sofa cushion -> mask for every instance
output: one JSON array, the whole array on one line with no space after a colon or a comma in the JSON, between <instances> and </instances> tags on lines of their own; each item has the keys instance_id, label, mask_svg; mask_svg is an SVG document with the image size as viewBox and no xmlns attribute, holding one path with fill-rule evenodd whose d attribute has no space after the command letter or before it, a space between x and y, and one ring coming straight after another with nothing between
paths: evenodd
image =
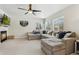
<instances>
[{"instance_id":1,"label":"sofa cushion","mask_svg":"<svg viewBox=\"0 0 79 59\"><path fill-rule=\"evenodd\" d=\"M34 31L31 33L36 34L40 34L40 31Z\"/></svg>"},{"instance_id":2,"label":"sofa cushion","mask_svg":"<svg viewBox=\"0 0 79 59\"><path fill-rule=\"evenodd\" d=\"M64 43L63 43L60 41L53 41L53 40L49 38L47 39L42 39L41 42L42 47L41 47L46 54L58 54L56 55L61 54L65 54L65 48Z\"/></svg>"},{"instance_id":3,"label":"sofa cushion","mask_svg":"<svg viewBox=\"0 0 79 59\"><path fill-rule=\"evenodd\" d=\"M42 39L41 41L44 45L45 43L45 46L52 47L50 48L61 46L63 45L62 41L54 41L51 39Z\"/></svg>"},{"instance_id":4,"label":"sofa cushion","mask_svg":"<svg viewBox=\"0 0 79 59\"><path fill-rule=\"evenodd\" d=\"M66 33L67 32L59 32L58 35L59 40L60 39L64 38L64 37Z\"/></svg>"}]
</instances>

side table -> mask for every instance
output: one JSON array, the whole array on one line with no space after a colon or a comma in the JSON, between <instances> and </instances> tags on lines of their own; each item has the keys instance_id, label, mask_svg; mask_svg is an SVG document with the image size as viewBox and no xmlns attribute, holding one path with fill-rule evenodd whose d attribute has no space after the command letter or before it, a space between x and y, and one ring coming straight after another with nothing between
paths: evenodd
<instances>
[{"instance_id":1,"label":"side table","mask_svg":"<svg viewBox=\"0 0 79 59\"><path fill-rule=\"evenodd\" d=\"M75 45L75 53L79 54L79 40L76 40Z\"/></svg>"}]
</instances>

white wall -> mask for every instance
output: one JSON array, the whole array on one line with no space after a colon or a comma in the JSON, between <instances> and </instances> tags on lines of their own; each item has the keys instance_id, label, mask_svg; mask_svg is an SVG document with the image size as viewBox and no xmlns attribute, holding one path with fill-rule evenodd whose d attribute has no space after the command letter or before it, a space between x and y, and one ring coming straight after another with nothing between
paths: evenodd
<instances>
[{"instance_id":1,"label":"white wall","mask_svg":"<svg viewBox=\"0 0 79 59\"><path fill-rule=\"evenodd\" d=\"M0 14L2 15L4 13L0 8Z\"/></svg>"},{"instance_id":2,"label":"white wall","mask_svg":"<svg viewBox=\"0 0 79 59\"><path fill-rule=\"evenodd\" d=\"M79 37L79 5L73 5L68 8L64 10L65 21L64 25L64 29L67 30L71 31L76 32Z\"/></svg>"},{"instance_id":3,"label":"white wall","mask_svg":"<svg viewBox=\"0 0 79 59\"><path fill-rule=\"evenodd\" d=\"M15 35L16 38L24 38L26 33L29 32L33 31L36 27L36 23L42 23L42 18L39 18L31 14L25 15L19 14L21 15L17 14L13 14L9 13L11 14L7 13L10 15L11 22L10 25L8 29L8 35ZM21 26L19 22L21 20L27 20L29 22L28 26L24 27ZM4 14L5 12L1 10L0 9L0 14Z\"/></svg>"},{"instance_id":4,"label":"white wall","mask_svg":"<svg viewBox=\"0 0 79 59\"><path fill-rule=\"evenodd\" d=\"M19 37L24 37L24 36L27 32L31 32L35 29L37 21L39 23L43 22L42 21L42 19L41 18L37 18L32 15L28 15L27 17L26 15L24 16L19 17L21 16L18 17L17 14L15 17L14 14L11 18L11 24L8 31L9 33L9 35L16 35L14 36L21 38ZM21 26L19 22L21 20L27 20L29 22L28 26L24 27Z\"/></svg>"}]
</instances>

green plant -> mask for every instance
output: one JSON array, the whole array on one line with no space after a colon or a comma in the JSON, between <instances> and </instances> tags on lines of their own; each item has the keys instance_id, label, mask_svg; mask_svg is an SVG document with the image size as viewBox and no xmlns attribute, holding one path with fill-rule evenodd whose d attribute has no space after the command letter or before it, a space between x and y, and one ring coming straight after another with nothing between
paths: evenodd
<instances>
[{"instance_id":1,"label":"green plant","mask_svg":"<svg viewBox=\"0 0 79 59\"><path fill-rule=\"evenodd\" d=\"M10 25L10 18L6 15L4 13L3 18L3 24L6 25Z\"/></svg>"}]
</instances>

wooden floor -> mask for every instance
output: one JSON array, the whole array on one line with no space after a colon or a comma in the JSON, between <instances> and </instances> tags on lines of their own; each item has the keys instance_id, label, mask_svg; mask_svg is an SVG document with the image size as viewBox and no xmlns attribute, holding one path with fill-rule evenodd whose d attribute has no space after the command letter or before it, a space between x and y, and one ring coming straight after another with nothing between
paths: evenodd
<instances>
[{"instance_id":1,"label":"wooden floor","mask_svg":"<svg viewBox=\"0 0 79 59\"><path fill-rule=\"evenodd\" d=\"M29 41L25 39L12 39L8 40L4 41L6 42L0 43L0 55L42 55L45 54L41 51L41 47L40 40L31 40Z\"/></svg>"},{"instance_id":2,"label":"wooden floor","mask_svg":"<svg viewBox=\"0 0 79 59\"><path fill-rule=\"evenodd\" d=\"M2 43L0 43L0 55L44 55L44 54L41 50L41 44L40 40L34 40L20 39L9 39L11 40L7 40ZM74 53L73 53L70 55L79 55Z\"/></svg>"}]
</instances>

